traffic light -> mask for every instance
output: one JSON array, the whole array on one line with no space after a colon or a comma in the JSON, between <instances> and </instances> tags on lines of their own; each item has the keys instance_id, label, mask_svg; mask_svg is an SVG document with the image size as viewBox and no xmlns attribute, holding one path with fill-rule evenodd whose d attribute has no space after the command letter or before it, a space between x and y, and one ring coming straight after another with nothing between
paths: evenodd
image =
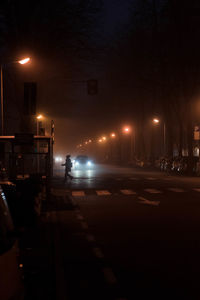
<instances>
[{"instance_id":1,"label":"traffic light","mask_svg":"<svg viewBox=\"0 0 200 300\"><path fill-rule=\"evenodd\" d=\"M98 92L98 81L95 79L89 79L91 80L87 80L87 90L89 95L96 95Z\"/></svg>"}]
</instances>

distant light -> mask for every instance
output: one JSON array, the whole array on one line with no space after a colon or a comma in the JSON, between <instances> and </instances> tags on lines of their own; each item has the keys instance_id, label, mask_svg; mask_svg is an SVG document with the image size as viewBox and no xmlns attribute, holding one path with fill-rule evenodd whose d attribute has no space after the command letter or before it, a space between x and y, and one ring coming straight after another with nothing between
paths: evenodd
<instances>
[{"instance_id":1,"label":"distant light","mask_svg":"<svg viewBox=\"0 0 200 300\"><path fill-rule=\"evenodd\" d=\"M85 144L87 145L88 143L86 140Z\"/></svg>"},{"instance_id":2,"label":"distant light","mask_svg":"<svg viewBox=\"0 0 200 300\"><path fill-rule=\"evenodd\" d=\"M58 156L56 157L55 158L55 162L61 162L62 161L62 157Z\"/></svg>"},{"instance_id":3,"label":"distant light","mask_svg":"<svg viewBox=\"0 0 200 300\"><path fill-rule=\"evenodd\" d=\"M104 137L103 135L102 140L104 140L105 142L106 138L105 135Z\"/></svg>"},{"instance_id":4,"label":"distant light","mask_svg":"<svg viewBox=\"0 0 200 300\"><path fill-rule=\"evenodd\" d=\"M91 166L92 164L91 160L90 162L89 160L87 163L88 166Z\"/></svg>"},{"instance_id":5,"label":"distant light","mask_svg":"<svg viewBox=\"0 0 200 300\"><path fill-rule=\"evenodd\" d=\"M78 160L77 162L76 160L75 165L78 166L79 164Z\"/></svg>"},{"instance_id":6,"label":"distant light","mask_svg":"<svg viewBox=\"0 0 200 300\"><path fill-rule=\"evenodd\" d=\"M154 123L159 123L161 121L159 119L155 118L153 120Z\"/></svg>"},{"instance_id":7,"label":"distant light","mask_svg":"<svg viewBox=\"0 0 200 300\"><path fill-rule=\"evenodd\" d=\"M22 64L22 65L27 63L30 62L30 58L29 57L18 61L18 63Z\"/></svg>"},{"instance_id":8,"label":"distant light","mask_svg":"<svg viewBox=\"0 0 200 300\"><path fill-rule=\"evenodd\" d=\"M123 130L125 133L129 133L130 131L130 127L124 127Z\"/></svg>"},{"instance_id":9,"label":"distant light","mask_svg":"<svg viewBox=\"0 0 200 300\"><path fill-rule=\"evenodd\" d=\"M89 142L90 143L93 141L90 139Z\"/></svg>"},{"instance_id":10,"label":"distant light","mask_svg":"<svg viewBox=\"0 0 200 300\"><path fill-rule=\"evenodd\" d=\"M97 140L101 143L102 141L102 139Z\"/></svg>"},{"instance_id":11,"label":"distant light","mask_svg":"<svg viewBox=\"0 0 200 300\"><path fill-rule=\"evenodd\" d=\"M82 147L82 144L78 145L81 147Z\"/></svg>"},{"instance_id":12,"label":"distant light","mask_svg":"<svg viewBox=\"0 0 200 300\"><path fill-rule=\"evenodd\" d=\"M116 135L117 134L113 133L111 135L112 138L116 137Z\"/></svg>"},{"instance_id":13,"label":"distant light","mask_svg":"<svg viewBox=\"0 0 200 300\"><path fill-rule=\"evenodd\" d=\"M37 116L37 119L42 119L43 118L43 114L42 116L41 114Z\"/></svg>"}]
</instances>

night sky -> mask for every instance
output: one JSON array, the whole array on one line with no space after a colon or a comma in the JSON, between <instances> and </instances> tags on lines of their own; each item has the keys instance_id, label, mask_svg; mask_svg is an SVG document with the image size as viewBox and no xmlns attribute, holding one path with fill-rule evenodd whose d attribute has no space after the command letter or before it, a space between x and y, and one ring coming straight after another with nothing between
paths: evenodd
<instances>
[{"instance_id":1,"label":"night sky","mask_svg":"<svg viewBox=\"0 0 200 300\"><path fill-rule=\"evenodd\" d=\"M199 91L200 66L199 59L200 46L199 39L200 30L199 15L199 1L189 2L185 0L146 0L108 1L104 0L86 1L82 0L40 1L5 1L1 3L0 9L1 16L0 29L1 33L0 48L2 61L9 60L14 57L30 55L32 59L30 66L17 71L14 81L17 90L17 81L36 81L38 89L37 98L37 112L45 115L45 121L47 128L51 120L55 121L56 138L55 153L61 153L72 152L76 145L90 138L96 138L100 135L119 130L125 124L132 124L137 132L139 149L144 149L144 140L150 137L150 120L156 115L166 122L168 134L170 138L171 152L173 143L182 144L189 129L194 125L198 125ZM96 79L98 83L98 93L94 95L88 95L86 81L90 79ZM188 118L188 111L192 112ZM8 70L13 76L14 72Z\"/></svg>"}]
</instances>

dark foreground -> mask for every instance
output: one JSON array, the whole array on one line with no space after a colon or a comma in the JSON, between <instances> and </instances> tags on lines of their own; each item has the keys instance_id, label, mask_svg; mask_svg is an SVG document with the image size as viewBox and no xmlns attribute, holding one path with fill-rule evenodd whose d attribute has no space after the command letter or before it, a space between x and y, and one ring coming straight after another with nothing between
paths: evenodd
<instances>
[{"instance_id":1,"label":"dark foreground","mask_svg":"<svg viewBox=\"0 0 200 300\"><path fill-rule=\"evenodd\" d=\"M51 194L43 203L43 213L41 219L38 223L38 227L29 232L23 242L23 259L25 275L25 283L27 287L27 299L130 299L145 299L150 296L156 299L199 299L200 241L200 179L183 177L169 176L163 173L103 166L93 171L79 171L73 172L74 178L71 182L64 183L62 170L57 170L52 185Z\"/></svg>"}]
</instances>

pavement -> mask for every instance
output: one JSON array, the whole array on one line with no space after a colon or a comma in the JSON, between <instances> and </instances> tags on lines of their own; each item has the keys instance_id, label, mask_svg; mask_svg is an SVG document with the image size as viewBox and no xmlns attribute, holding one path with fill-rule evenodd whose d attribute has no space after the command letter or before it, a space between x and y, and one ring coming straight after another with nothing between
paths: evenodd
<instances>
[{"instance_id":1,"label":"pavement","mask_svg":"<svg viewBox=\"0 0 200 300\"><path fill-rule=\"evenodd\" d=\"M200 262L196 260L196 267L190 265L198 256L197 252L200 244L198 237L199 222L198 205L200 189L200 183L199 178L170 176L164 173L126 169L112 167L91 173L74 172L74 180L65 183L62 178L62 172L58 172L52 183L50 196L43 199L41 216L33 227L27 228L20 236L21 260L23 266L26 291L26 300L54 299L61 300L71 299L120 300L132 299L133 288L131 288L135 283L135 299L145 299L150 294L155 294L155 284L166 289L166 298L171 293L182 299L199 299L185 294L183 284L188 282L187 277L190 276L194 286L198 279L197 270ZM120 278L122 284L118 285L117 278ZM178 271L173 267L177 264ZM145 285L147 295L143 289ZM172 285L169 289L168 283ZM162 299L166 299L163 294Z\"/></svg>"}]
</instances>

